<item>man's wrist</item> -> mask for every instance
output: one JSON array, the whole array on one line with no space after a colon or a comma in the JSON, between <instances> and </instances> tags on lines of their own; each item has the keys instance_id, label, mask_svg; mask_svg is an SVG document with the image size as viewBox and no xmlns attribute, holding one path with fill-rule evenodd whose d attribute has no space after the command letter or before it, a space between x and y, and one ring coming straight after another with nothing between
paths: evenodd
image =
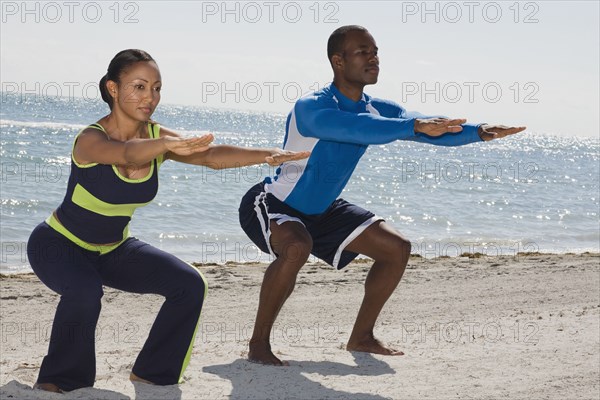
<instances>
[{"instance_id":1,"label":"man's wrist","mask_svg":"<svg viewBox=\"0 0 600 400\"><path fill-rule=\"evenodd\" d=\"M421 133L417 130L420 125L418 125L422 122L419 119L415 118L414 118L412 122L413 128L412 130L413 134Z\"/></svg>"},{"instance_id":2,"label":"man's wrist","mask_svg":"<svg viewBox=\"0 0 600 400\"><path fill-rule=\"evenodd\" d=\"M485 123L478 126L478 130L477 131L478 135L483 142L484 139L482 135L484 132L484 126L488 126Z\"/></svg>"}]
</instances>

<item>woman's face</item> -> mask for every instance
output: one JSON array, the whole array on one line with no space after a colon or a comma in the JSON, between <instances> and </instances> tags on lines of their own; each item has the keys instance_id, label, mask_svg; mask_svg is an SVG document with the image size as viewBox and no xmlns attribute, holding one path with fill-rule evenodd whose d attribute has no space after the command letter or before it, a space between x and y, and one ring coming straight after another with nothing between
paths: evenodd
<instances>
[{"instance_id":1,"label":"woman's face","mask_svg":"<svg viewBox=\"0 0 600 400\"><path fill-rule=\"evenodd\" d=\"M160 100L160 92L162 84L160 72L156 63L152 61L142 61L134 64L123 72L120 77L120 83L117 85L114 81L109 81L109 90L115 99L113 108L118 107L127 115L133 119L143 122L148 121L156 108Z\"/></svg>"}]
</instances>

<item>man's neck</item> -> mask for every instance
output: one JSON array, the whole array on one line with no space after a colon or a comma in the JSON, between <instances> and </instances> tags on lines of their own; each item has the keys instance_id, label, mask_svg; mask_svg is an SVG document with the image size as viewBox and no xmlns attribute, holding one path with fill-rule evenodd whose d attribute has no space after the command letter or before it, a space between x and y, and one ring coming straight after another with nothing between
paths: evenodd
<instances>
[{"instance_id":1,"label":"man's neck","mask_svg":"<svg viewBox=\"0 0 600 400\"><path fill-rule=\"evenodd\" d=\"M336 88L345 96L356 102L362 99L363 93L364 85L351 84L346 81L341 81L335 77L333 82Z\"/></svg>"}]
</instances>

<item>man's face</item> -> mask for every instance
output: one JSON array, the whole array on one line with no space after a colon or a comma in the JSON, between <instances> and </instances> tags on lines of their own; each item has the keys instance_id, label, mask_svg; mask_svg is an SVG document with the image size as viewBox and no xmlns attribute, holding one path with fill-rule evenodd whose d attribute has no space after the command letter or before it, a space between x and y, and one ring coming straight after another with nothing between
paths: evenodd
<instances>
[{"instance_id":1,"label":"man's face","mask_svg":"<svg viewBox=\"0 0 600 400\"><path fill-rule=\"evenodd\" d=\"M356 83L364 85L374 84L378 81L379 67L378 49L374 39L370 33L361 31L351 31L346 34L343 53L341 54L343 62L343 69L341 72L344 79L350 83Z\"/></svg>"}]
</instances>

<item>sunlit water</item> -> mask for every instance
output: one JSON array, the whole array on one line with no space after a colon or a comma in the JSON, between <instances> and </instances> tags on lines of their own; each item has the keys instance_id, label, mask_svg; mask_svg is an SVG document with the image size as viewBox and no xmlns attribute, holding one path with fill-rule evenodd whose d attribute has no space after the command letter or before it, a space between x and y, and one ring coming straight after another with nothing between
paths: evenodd
<instances>
[{"instance_id":1,"label":"sunlit water","mask_svg":"<svg viewBox=\"0 0 600 400\"><path fill-rule=\"evenodd\" d=\"M599 139L577 137L563 138L527 133L512 138L454 148L438 147L408 142L369 147L342 196L347 200L367 208L383 217L413 242L413 252L429 257L479 252L492 255L532 251L560 253L569 252L598 251L600 242L599 213ZM105 103L80 99L26 98L3 96L0 116L1 146L1 272L27 271L26 244L30 231L57 207L64 195L70 168L70 152L74 136L83 126L96 121L107 112ZM239 227L237 209L241 198L248 188L274 172L266 165L218 171L169 161L161 168L159 193L152 204L137 211L131 225L133 235L191 262L268 261L269 257L256 249ZM187 134L209 131L215 134L217 143L263 147L281 146L284 132L285 115L161 105L153 117L163 125Z\"/></svg>"}]
</instances>

